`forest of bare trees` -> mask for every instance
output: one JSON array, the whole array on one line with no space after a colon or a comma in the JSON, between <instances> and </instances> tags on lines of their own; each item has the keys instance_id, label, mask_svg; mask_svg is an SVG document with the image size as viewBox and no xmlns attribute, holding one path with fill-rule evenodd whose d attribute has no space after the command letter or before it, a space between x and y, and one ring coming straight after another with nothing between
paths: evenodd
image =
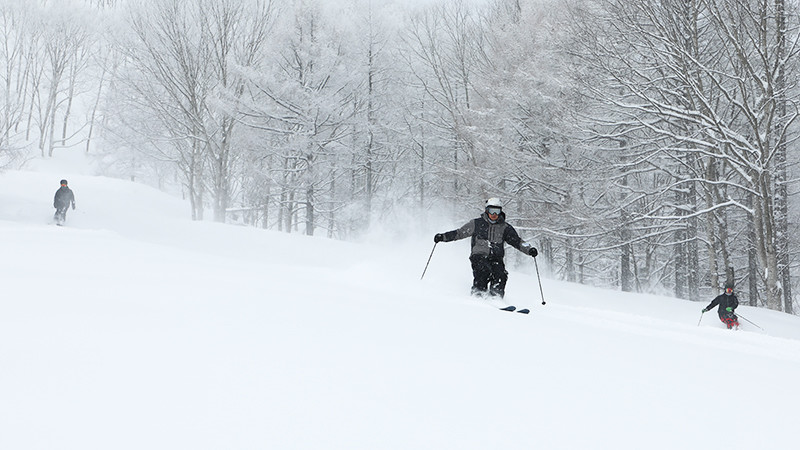
<instances>
[{"instance_id":1,"label":"forest of bare trees","mask_svg":"<svg viewBox=\"0 0 800 450\"><path fill-rule=\"evenodd\" d=\"M342 239L357 237L376 223L392 221L412 210L461 220L472 216L488 196L502 198L516 227L537 246L551 275L565 280L702 301L715 294L727 279L734 279L742 301L795 314L798 305L792 298L798 266L796 179L800 18L794 4L779 0L449 0L412 2L365 0L0 0L0 82L0 167L21 166L28 157L51 158L62 152L85 152L104 174L128 178L183 195L191 205L190 217Z\"/></svg>"}]
</instances>

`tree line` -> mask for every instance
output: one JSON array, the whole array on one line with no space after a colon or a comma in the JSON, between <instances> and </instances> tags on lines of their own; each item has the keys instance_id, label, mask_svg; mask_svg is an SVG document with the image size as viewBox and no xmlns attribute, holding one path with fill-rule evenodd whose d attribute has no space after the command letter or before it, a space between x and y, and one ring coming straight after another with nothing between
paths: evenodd
<instances>
[{"instance_id":1,"label":"tree line","mask_svg":"<svg viewBox=\"0 0 800 450\"><path fill-rule=\"evenodd\" d=\"M403 2L294 0L10 1L0 1L2 108L0 119L0 166L18 165L33 151L42 158L66 151L87 153L105 172L181 192L190 202L192 217L344 239L361 234L376 222L396 221L415 210L423 218L442 212L455 219L469 217L486 197L502 197L516 225L536 243L552 275L571 281L698 300L716 293L729 277L750 304L793 313L797 204L792 196L796 157L798 13L782 0L491 0L483 1L449 0L408 7Z\"/></svg>"}]
</instances>

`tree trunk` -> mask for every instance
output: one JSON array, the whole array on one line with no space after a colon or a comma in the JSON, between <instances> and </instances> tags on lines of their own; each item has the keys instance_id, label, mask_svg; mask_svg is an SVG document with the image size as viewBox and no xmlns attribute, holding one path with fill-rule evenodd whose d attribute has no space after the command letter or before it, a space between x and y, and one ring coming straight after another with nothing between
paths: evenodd
<instances>
[{"instance_id":1,"label":"tree trunk","mask_svg":"<svg viewBox=\"0 0 800 450\"><path fill-rule=\"evenodd\" d=\"M756 227L754 220L750 220L748 224L748 249L747 253L748 257L748 271L749 305L754 307L758 306L759 291L758 290L759 282L758 284L759 276L758 263ZM752 209L753 203L753 195L748 196L747 206Z\"/></svg>"},{"instance_id":2,"label":"tree trunk","mask_svg":"<svg viewBox=\"0 0 800 450\"><path fill-rule=\"evenodd\" d=\"M89 122L89 126L86 144L85 151L88 154L90 151L97 111L102 97L101 96L104 84L106 73L105 67L102 68L101 76L99 82L96 96L94 104L91 113Z\"/></svg>"},{"instance_id":3,"label":"tree trunk","mask_svg":"<svg viewBox=\"0 0 800 450\"><path fill-rule=\"evenodd\" d=\"M777 134L776 138L775 177L775 204L776 226L777 267L782 297L783 311L793 314L793 304L791 285L790 260L788 192L787 185L789 181L787 166L787 146L786 137L783 130L787 122L786 78L784 61L786 56L786 22L784 0L775 0L776 12L776 59L782 63L778 66L775 82L776 110L777 119L775 127Z\"/></svg>"}]
</instances>

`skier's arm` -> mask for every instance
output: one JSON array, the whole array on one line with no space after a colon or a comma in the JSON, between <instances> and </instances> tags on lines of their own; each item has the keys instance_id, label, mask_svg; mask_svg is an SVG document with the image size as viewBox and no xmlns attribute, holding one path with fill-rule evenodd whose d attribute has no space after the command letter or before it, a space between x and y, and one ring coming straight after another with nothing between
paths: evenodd
<instances>
[{"instance_id":1,"label":"skier's arm","mask_svg":"<svg viewBox=\"0 0 800 450\"><path fill-rule=\"evenodd\" d=\"M719 303L719 295L718 297L714 298L710 304L703 310L708 311L717 306Z\"/></svg>"},{"instance_id":2,"label":"skier's arm","mask_svg":"<svg viewBox=\"0 0 800 450\"><path fill-rule=\"evenodd\" d=\"M446 242L463 239L472 236L474 232L475 226L474 219L464 225L458 229L450 231L443 233L443 241Z\"/></svg>"},{"instance_id":3,"label":"skier's arm","mask_svg":"<svg viewBox=\"0 0 800 450\"><path fill-rule=\"evenodd\" d=\"M504 234L504 241L515 248L524 253L528 255L534 256L538 255L538 251L530 244L521 239L521 238L516 231L511 225L507 225Z\"/></svg>"}]
</instances>

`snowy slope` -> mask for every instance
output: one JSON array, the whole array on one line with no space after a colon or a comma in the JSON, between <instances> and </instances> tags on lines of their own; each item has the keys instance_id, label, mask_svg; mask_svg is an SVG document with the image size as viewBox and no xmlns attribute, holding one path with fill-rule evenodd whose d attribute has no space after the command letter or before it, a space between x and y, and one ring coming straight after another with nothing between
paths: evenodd
<instances>
[{"instance_id":1,"label":"snowy slope","mask_svg":"<svg viewBox=\"0 0 800 450\"><path fill-rule=\"evenodd\" d=\"M431 233L391 244L376 238L359 244L240 227L189 221L187 204L141 185L76 172L63 174L40 168L34 171L0 173L0 449L620 449L787 449L796 447L796 428L800 420L800 318L742 306L739 311L766 331L748 325L728 332L711 312L697 325L702 304L660 297L628 294L542 279L548 305L542 306L532 265L510 275L507 300L532 309L531 315L502 312L466 296L470 279L466 243L439 244L423 282L419 278L432 246ZM66 228L51 226L53 196L61 177L69 178L79 209L69 212Z\"/></svg>"}]
</instances>

